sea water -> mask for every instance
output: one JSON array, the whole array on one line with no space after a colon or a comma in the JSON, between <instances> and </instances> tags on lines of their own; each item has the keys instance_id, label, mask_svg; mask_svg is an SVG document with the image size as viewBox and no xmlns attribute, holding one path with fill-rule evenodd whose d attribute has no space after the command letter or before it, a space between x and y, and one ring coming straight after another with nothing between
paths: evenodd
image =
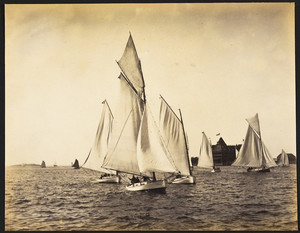
<instances>
[{"instance_id":1,"label":"sea water","mask_svg":"<svg viewBox=\"0 0 300 233\"><path fill-rule=\"evenodd\" d=\"M196 184L168 184L165 194L142 192L130 192L125 189L125 182L118 184L101 184L93 182L100 174L84 169L75 169L65 166L41 168L37 166L11 166L5 168L5 230L10 231L52 231L87 230L91 231L102 230L197 230L201 231L220 230L244 230L248 231L265 230L298 230L297 211L297 188L296 165L292 163L291 167L277 167L273 169L269 173L247 172L245 168L222 166L220 173L211 173L209 169L194 168L193 173L196 178Z\"/></svg>"}]
</instances>

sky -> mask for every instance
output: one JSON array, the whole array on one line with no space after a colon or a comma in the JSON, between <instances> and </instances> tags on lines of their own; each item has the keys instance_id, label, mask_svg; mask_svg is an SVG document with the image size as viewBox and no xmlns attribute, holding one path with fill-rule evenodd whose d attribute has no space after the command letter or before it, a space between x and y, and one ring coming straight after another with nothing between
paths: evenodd
<instances>
[{"instance_id":1,"label":"sky","mask_svg":"<svg viewBox=\"0 0 300 233\"><path fill-rule=\"evenodd\" d=\"M253 116L258 112L262 138L273 157L277 157L283 148L287 153L296 154L295 66L294 3L165 3L158 4L5 4L5 164L35 163L40 164L43 159L47 164L70 165L76 158L83 164L94 141L102 109L102 101L107 98L113 112L113 100L116 95L120 70L116 62L122 57L130 32L133 38L141 64L146 86L145 92L154 112L158 117L159 95L163 96L176 113L181 109L185 129L188 135L190 156L198 156L200 148L203 130L214 145L221 136L228 145L240 144L245 137L248 124L245 119Z\"/></svg>"}]
</instances>

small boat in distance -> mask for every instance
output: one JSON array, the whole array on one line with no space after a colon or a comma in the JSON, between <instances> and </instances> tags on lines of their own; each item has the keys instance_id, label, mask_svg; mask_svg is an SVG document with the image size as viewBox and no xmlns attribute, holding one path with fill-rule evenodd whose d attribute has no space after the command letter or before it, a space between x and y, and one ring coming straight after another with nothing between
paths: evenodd
<instances>
[{"instance_id":1,"label":"small boat in distance","mask_svg":"<svg viewBox=\"0 0 300 233\"><path fill-rule=\"evenodd\" d=\"M288 167L289 165L289 159L287 154L282 148L282 153L280 155L277 159L277 165L283 167Z\"/></svg>"},{"instance_id":2,"label":"small boat in distance","mask_svg":"<svg viewBox=\"0 0 300 233\"><path fill-rule=\"evenodd\" d=\"M102 112L98 126L94 143L85 161L81 167L101 172L101 176L96 180L92 183L120 183L120 177L117 171L114 171L103 168L101 168L105 156L107 152L107 148L110 138L112 128L113 120L113 116L107 101L105 99L102 103L103 105Z\"/></svg>"},{"instance_id":3,"label":"small boat in distance","mask_svg":"<svg viewBox=\"0 0 300 233\"><path fill-rule=\"evenodd\" d=\"M41 168L46 168L46 166L45 161L42 161L41 166Z\"/></svg>"},{"instance_id":4,"label":"small boat in distance","mask_svg":"<svg viewBox=\"0 0 300 233\"><path fill-rule=\"evenodd\" d=\"M73 165L71 166L75 168L73 169L79 169L80 167L79 168L79 163L77 159L75 159L75 161Z\"/></svg>"},{"instance_id":5,"label":"small boat in distance","mask_svg":"<svg viewBox=\"0 0 300 233\"><path fill-rule=\"evenodd\" d=\"M271 155L267 148L263 142L261 136L258 114L245 120L249 123L248 128L242 147L240 149L236 159L232 164L232 166L237 166L248 167L247 171L249 172L253 171L262 172L270 172L270 167L276 167L277 165Z\"/></svg>"},{"instance_id":6,"label":"small boat in distance","mask_svg":"<svg viewBox=\"0 0 300 233\"><path fill-rule=\"evenodd\" d=\"M161 95L160 97L161 101L159 119L160 130L162 133L163 139L166 144L168 150L176 167L177 167L180 173L176 175L176 176L172 183L179 184L195 184L195 178L192 174L192 170L191 169L187 142L186 138L186 134L184 128L182 116L180 109L179 110L180 116L180 120L179 118L166 101Z\"/></svg>"},{"instance_id":7,"label":"small boat in distance","mask_svg":"<svg viewBox=\"0 0 300 233\"><path fill-rule=\"evenodd\" d=\"M215 166L213 158L212 149L211 144L206 135L203 131L202 133L202 142L200 148L198 164L198 167L209 168L213 169L210 171L213 172L221 172L221 170L220 168Z\"/></svg>"}]
</instances>

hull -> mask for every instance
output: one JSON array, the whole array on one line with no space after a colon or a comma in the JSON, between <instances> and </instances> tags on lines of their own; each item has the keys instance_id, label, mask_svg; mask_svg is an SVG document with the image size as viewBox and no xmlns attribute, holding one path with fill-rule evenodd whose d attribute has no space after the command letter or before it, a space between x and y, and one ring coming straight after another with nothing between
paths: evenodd
<instances>
[{"instance_id":1,"label":"hull","mask_svg":"<svg viewBox=\"0 0 300 233\"><path fill-rule=\"evenodd\" d=\"M251 169L249 170L248 168L247 171L248 172L270 172L270 168L255 168Z\"/></svg>"},{"instance_id":2,"label":"hull","mask_svg":"<svg viewBox=\"0 0 300 233\"><path fill-rule=\"evenodd\" d=\"M100 179L98 179L92 182L95 183L120 183L120 176L112 176L110 177L104 177Z\"/></svg>"},{"instance_id":3,"label":"hull","mask_svg":"<svg viewBox=\"0 0 300 233\"><path fill-rule=\"evenodd\" d=\"M177 178L171 183L175 184L195 184L196 180L197 179L193 176L182 176L184 177Z\"/></svg>"},{"instance_id":4,"label":"hull","mask_svg":"<svg viewBox=\"0 0 300 233\"><path fill-rule=\"evenodd\" d=\"M166 181L164 180L159 180L157 181L151 181L141 182L133 184L126 186L126 189L129 191L148 191L161 192L165 192L166 186Z\"/></svg>"}]
</instances>

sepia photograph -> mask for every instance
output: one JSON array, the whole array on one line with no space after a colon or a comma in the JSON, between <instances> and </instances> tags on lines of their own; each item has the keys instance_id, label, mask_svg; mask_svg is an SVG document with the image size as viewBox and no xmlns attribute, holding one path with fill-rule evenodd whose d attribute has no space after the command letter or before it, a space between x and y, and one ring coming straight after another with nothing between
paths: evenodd
<instances>
[{"instance_id":1,"label":"sepia photograph","mask_svg":"<svg viewBox=\"0 0 300 233\"><path fill-rule=\"evenodd\" d=\"M295 2L195 3L129 3L4 4L5 40L5 172L4 231L298 231L297 176L295 37Z\"/></svg>"}]
</instances>

